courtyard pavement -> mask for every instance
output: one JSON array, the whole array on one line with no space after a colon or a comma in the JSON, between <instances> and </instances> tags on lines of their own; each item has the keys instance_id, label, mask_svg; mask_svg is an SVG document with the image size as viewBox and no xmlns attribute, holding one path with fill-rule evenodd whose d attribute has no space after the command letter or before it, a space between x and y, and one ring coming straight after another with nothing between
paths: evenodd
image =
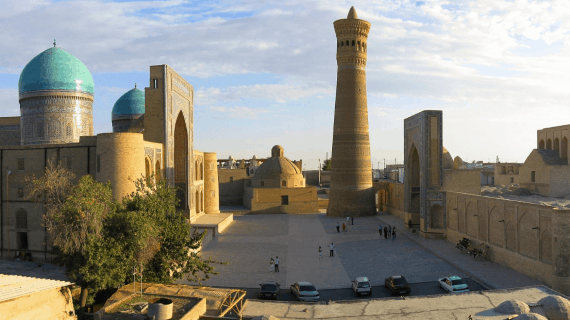
<instances>
[{"instance_id":1,"label":"courtyard pavement","mask_svg":"<svg viewBox=\"0 0 570 320\"><path fill-rule=\"evenodd\" d=\"M331 217L321 214L285 215L248 215L234 216L234 222L208 244L202 251L202 257L221 261L229 261L230 265L216 265L216 270L221 273L201 283L206 286L246 288L258 288L262 281L278 281L283 289L288 289L290 285L298 281L309 281L319 289L328 289L349 288L352 280L360 276L368 276L373 286L383 285L384 279L389 276L402 274L412 283L419 282L434 281L441 277L451 275L468 276L406 237L400 237L395 240L382 239L378 232L378 217L356 218L353 226L349 225L346 232L336 232L336 221L342 223L344 219ZM280 273L269 272L269 259L277 256L280 260ZM329 257L329 246L333 242L336 248L334 257ZM323 252L323 259L319 260L318 249L321 245ZM198 285L186 280L180 280L176 283Z\"/></svg>"}]
</instances>

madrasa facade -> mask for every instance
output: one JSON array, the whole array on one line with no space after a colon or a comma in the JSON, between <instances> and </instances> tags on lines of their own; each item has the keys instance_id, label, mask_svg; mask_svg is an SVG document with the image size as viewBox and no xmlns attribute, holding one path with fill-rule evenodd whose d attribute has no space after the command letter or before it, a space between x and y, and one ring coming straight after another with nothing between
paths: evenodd
<instances>
[{"instance_id":1,"label":"madrasa facade","mask_svg":"<svg viewBox=\"0 0 570 320\"><path fill-rule=\"evenodd\" d=\"M100 182L111 181L114 199L119 199L135 191L134 180L144 177L166 178L171 186L176 188L177 197L180 201L178 207L191 222L206 213L219 213L219 192L217 176L217 159L215 153L201 152L193 149L193 87L168 65L150 66L149 86L140 91L136 86L117 99L112 111L113 132L94 135L93 124L93 105L95 94L93 78L86 66L70 53L56 46L54 41L54 46L40 53L25 66L19 78L19 93L20 117L0 117L0 254L13 259L15 255L36 261L49 259L51 249L45 240L46 234L42 217L45 211L42 203L32 202L26 198L25 177L42 176L49 163L58 164L75 173L74 184L84 175L90 175Z\"/></svg>"}]
</instances>

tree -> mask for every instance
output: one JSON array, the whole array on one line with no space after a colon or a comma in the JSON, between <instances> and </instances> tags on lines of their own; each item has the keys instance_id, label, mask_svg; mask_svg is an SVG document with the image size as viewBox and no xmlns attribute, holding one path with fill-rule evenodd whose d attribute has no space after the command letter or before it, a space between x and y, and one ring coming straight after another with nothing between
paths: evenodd
<instances>
[{"instance_id":1,"label":"tree","mask_svg":"<svg viewBox=\"0 0 570 320\"><path fill-rule=\"evenodd\" d=\"M56 168L50 161L43 177L37 178L33 176L26 179L29 191L29 198L38 201L45 201L45 212L43 219L47 234L47 241L52 246L56 262L65 266L67 276L82 288L81 292L79 317L81 318L86 303L89 290L96 290L123 282L120 254L122 247L121 243L104 236L104 228L106 219L113 211L116 205L113 200L110 183L104 184L94 181L90 175L82 176L77 186L72 186L73 173L62 167L60 162Z\"/></svg>"},{"instance_id":2,"label":"tree","mask_svg":"<svg viewBox=\"0 0 570 320\"><path fill-rule=\"evenodd\" d=\"M332 156L331 159L324 160L322 166L322 170L331 170L331 166Z\"/></svg>"}]
</instances>

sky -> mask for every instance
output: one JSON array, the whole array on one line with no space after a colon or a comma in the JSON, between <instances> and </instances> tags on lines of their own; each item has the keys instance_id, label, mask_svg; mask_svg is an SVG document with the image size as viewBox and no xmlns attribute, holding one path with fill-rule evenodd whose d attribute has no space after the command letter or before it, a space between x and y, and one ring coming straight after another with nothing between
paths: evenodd
<instances>
[{"instance_id":1,"label":"sky","mask_svg":"<svg viewBox=\"0 0 570 320\"><path fill-rule=\"evenodd\" d=\"M465 161L484 161L523 162L536 146L536 130L570 123L567 109L570 98L570 1L492 0L460 1L354 0L296 1L249 0L233 1L98 1L0 0L0 117L19 116L18 79L23 68L33 57L52 46L52 41L82 61L93 75L95 85L94 110L94 133L111 132L111 110L116 100L137 83L138 88L149 87L149 65L169 64L194 87L194 149L206 152L216 152L219 158L269 158L271 147L278 144L284 147L286 157L292 160L302 159L305 169L316 169L319 161L331 156L336 84L336 38L332 22L345 18L352 5L360 18L372 23L368 39L367 86L372 168L403 161L403 120L423 110L443 110L443 144L453 157L459 156Z\"/></svg>"}]
</instances>

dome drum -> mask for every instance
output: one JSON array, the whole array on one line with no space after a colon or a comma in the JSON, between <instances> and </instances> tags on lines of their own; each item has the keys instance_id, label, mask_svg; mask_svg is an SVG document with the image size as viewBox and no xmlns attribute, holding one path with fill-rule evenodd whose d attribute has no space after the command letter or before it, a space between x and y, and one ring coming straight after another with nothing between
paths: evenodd
<instances>
[{"instance_id":1,"label":"dome drum","mask_svg":"<svg viewBox=\"0 0 570 320\"><path fill-rule=\"evenodd\" d=\"M280 146L277 145L272 148L272 157L263 162L256 171L252 179L251 186L257 188L261 187L268 188L284 188L305 187L305 179L297 165L283 155L285 150Z\"/></svg>"}]
</instances>

